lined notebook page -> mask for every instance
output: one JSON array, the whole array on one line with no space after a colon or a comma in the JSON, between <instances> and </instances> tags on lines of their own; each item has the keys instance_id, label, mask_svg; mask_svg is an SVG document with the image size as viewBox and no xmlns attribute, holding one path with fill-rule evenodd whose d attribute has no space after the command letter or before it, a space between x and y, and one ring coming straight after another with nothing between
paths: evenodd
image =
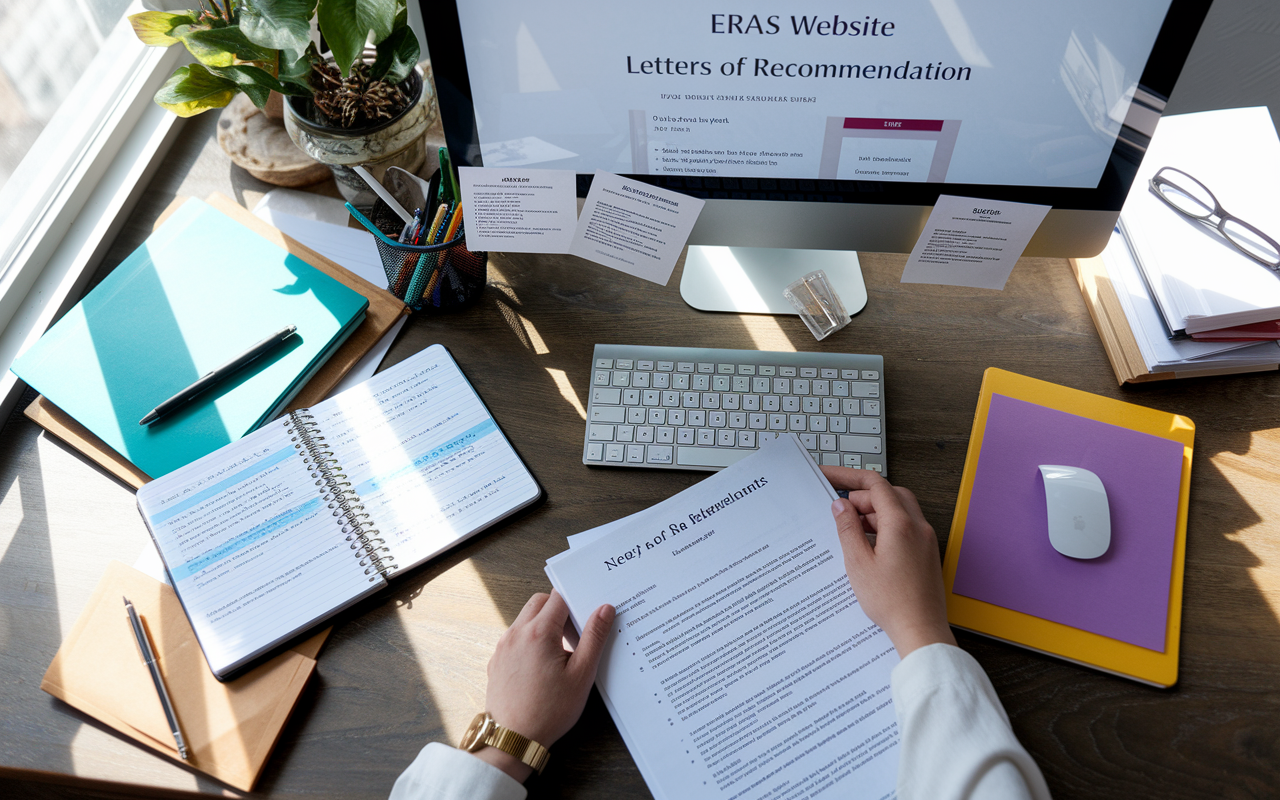
<instances>
[{"instance_id":1,"label":"lined notebook page","mask_svg":"<svg viewBox=\"0 0 1280 800\"><path fill-rule=\"evenodd\" d=\"M542 492L443 345L434 345L310 410L330 446L396 561L396 569L408 569L536 500Z\"/></svg>"},{"instance_id":2,"label":"lined notebook page","mask_svg":"<svg viewBox=\"0 0 1280 800\"><path fill-rule=\"evenodd\" d=\"M174 585L214 673L220 676L386 584L381 578L369 581L290 439L285 418L145 486L138 493L139 506L150 527Z\"/></svg>"}]
</instances>

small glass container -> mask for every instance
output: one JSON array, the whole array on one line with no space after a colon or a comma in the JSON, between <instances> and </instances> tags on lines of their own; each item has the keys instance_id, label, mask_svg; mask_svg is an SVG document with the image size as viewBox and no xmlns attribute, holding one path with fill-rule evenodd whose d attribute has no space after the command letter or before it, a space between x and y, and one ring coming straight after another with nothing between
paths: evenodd
<instances>
[{"instance_id":1,"label":"small glass container","mask_svg":"<svg viewBox=\"0 0 1280 800\"><path fill-rule=\"evenodd\" d=\"M806 275L784 288L784 295L797 311L801 318L817 340L821 340L847 325L852 320L841 300L830 283L824 271L817 270Z\"/></svg>"}]
</instances>

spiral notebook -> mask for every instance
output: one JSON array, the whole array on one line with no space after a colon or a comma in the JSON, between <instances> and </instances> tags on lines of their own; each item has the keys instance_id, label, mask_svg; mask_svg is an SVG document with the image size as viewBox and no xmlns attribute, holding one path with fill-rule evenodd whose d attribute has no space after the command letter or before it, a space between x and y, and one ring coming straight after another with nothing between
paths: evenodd
<instances>
[{"instance_id":1,"label":"spiral notebook","mask_svg":"<svg viewBox=\"0 0 1280 800\"><path fill-rule=\"evenodd\" d=\"M138 492L138 505L214 676L225 681L268 653L385 586L390 579L537 501L543 492L445 348L437 344L312 408L298 410L207 456L147 484Z\"/></svg>"}]
</instances>

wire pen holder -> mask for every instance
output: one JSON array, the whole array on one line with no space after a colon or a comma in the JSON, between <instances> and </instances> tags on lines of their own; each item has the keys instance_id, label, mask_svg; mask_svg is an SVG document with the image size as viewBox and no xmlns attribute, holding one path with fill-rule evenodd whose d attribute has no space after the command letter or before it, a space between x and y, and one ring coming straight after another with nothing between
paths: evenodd
<instances>
[{"instance_id":1,"label":"wire pen holder","mask_svg":"<svg viewBox=\"0 0 1280 800\"><path fill-rule=\"evenodd\" d=\"M405 223L380 199L367 217L347 202L346 207L351 215L373 234L386 276L389 291L416 312L446 312L460 309L477 302L487 282L487 253L468 251L465 241L465 220L452 241L431 245L408 245L395 240Z\"/></svg>"}]
</instances>

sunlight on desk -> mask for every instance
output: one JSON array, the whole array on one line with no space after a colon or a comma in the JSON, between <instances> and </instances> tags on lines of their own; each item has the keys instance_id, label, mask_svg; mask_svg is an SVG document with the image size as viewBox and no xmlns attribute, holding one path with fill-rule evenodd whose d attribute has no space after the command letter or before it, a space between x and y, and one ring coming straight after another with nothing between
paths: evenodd
<instances>
[{"instance_id":1,"label":"sunlight on desk","mask_svg":"<svg viewBox=\"0 0 1280 800\"><path fill-rule=\"evenodd\" d=\"M565 371L548 367L547 371L554 381L561 394L583 420L587 420L587 413L571 384Z\"/></svg>"}]
</instances>

